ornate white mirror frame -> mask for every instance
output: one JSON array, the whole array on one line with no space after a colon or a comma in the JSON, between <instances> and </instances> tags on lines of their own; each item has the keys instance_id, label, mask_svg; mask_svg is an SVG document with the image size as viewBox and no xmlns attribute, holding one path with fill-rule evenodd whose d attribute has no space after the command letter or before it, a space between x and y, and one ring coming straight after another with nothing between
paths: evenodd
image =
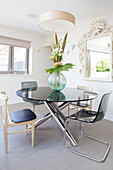
<instances>
[{"instance_id":1,"label":"ornate white mirror frame","mask_svg":"<svg viewBox=\"0 0 113 170\"><path fill-rule=\"evenodd\" d=\"M87 68L87 64L85 63L87 63L86 59L87 51L86 46L87 40L94 39L100 37L108 36L108 34L111 38L111 48L110 55L111 53L110 66L110 78L109 80L99 79L97 80L102 81L113 81L113 28L112 26L108 26L105 21L104 19L99 19L97 20L92 22L91 26L90 31L84 34L83 35L80 40L79 39L78 46L80 51L79 52L80 68L79 73L84 72L85 76L86 80L87 79L87 75L86 72ZM89 77L88 80L91 80ZM94 80L96 80L95 78Z\"/></svg>"}]
</instances>

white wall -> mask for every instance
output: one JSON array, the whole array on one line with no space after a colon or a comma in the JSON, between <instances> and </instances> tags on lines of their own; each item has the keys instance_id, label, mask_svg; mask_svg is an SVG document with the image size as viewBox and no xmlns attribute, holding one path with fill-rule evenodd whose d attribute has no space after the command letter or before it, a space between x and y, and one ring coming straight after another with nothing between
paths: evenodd
<instances>
[{"instance_id":1,"label":"white wall","mask_svg":"<svg viewBox=\"0 0 113 170\"><path fill-rule=\"evenodd\" d=\"M44 46L44 45L43 41L45 40L45 36L41 36L35 33L24 31L3 26L0 25L0 35L9 37L14 38L31 41L31 48L30 61L31 71L31 75L8 75L0 74L0 91L1 91L5 90L7 93L9 97L9 103L16 103L22 101L17 95L16 97L16 91L21 88L20 87L21 81L31 80L35 80L37 81L39 86L46 86L47 84L48 77L47 73L44 72L44 68L48 68L46 67L50 64L48 59L50 55L49 51L45 49L45 50L40 51L39 55L37 52L39 47Z\"/></svg>"},{"instance_id":2,"label":"white wall","mask_svg":"<svg viewBox=\"0 0 113 170\"><path fill-rule=\"evenodd\" d=\"M91 22L87 22L80 24L76 25L76 27L74 31L70 32L69 36L68 37L68 46L72 47L71 46L71 45L76 43L76 47L74 51L73 53L73 51L67 56L66 57L67 61L71 61L76 65L74 69L69 71L70 72L65 72L65 74L67 78L67 86L76 87L78 85L84 85L93 87L94 91L96 91L98 93L98 97L93 101L93 108L96 109L97 109L98 101L99 103L100 98L104 92L113 91L113 83L113 82L109 82L91 81L85 81L84 79L84 75L79 73L80 66L79 59L79 50L77 46L77 44L82 35L90 30L90 24L92 21ZM113 92L112 93L110 97L109 105L107 115L106 114L107 119L113 120ZM103 17L106 19L108 25L112 25L113 27L113 14L109 14L109 15Z\"/></svg>"}]
</instances>

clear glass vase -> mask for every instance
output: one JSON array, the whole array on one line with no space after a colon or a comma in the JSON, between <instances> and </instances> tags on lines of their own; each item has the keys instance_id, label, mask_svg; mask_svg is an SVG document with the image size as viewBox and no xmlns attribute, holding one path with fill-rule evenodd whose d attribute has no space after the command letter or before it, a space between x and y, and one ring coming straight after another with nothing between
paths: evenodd
<instances>
[{"instance_id":1,"label":"clear glass vase","mask_svg":"<svg viewBox=\"0 0 113 170\"><path fill-rule=\"evenodd\" d=\"M62 73L54 72L55 73L51 74L48 80L48 84L51 89L56 92L59 92L65 88L66 84L66 79L64 75Z\"/></svg>"}]
</instances>

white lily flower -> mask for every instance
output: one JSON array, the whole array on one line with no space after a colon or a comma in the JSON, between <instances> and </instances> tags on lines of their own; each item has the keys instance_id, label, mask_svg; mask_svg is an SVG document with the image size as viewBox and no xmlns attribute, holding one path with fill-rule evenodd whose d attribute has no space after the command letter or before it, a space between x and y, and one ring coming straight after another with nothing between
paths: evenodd
<instances>
[{"instance_id":1,"label":"white lily flower","mask_svg":"<svg viewBox=\"0 0 113 170\"><path fill-rule=\"evenodd\" d=\"M60 48L59 52L63 52L62 48L61 50Z\"/></svg>"},{"instance_id":2,"label":"white lily flower","mask_svg":"<svg viewBox=\"0 0 113 170\"><path fill-rule=\"evenodd\" d=\"M54 50L53 48L53 52L58 52L59 50L59 48L55 48Z\"/></svg>"},{"instance_id":3,"label":"white lily flower","mask_svg":"<svg viewBox=\"0 0 113 170\"><path fill-rule=\"evenodd\" d=\"M59 53L58 56L62 56L63 55Z\"/></svg>"}]
</instances>

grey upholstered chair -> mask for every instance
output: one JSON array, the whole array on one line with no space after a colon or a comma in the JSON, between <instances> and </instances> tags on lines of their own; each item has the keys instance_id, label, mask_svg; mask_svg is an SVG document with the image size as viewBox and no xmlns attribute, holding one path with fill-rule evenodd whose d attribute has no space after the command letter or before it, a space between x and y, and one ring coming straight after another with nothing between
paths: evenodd
<instances>
[{"instance_id":1,"label":"grey upholstered chair","mask_svg":"<svg viewBox=\"0 0 113 170\"><path fill-rule=\"evenodd\" d=\"M65 148L70 151L74 153L84 157L92 160L98 162L103 162L105 160L110 149L110 144L99 139L97 139L87 135L88 134L84 134L83 129L84 125L82 128L82 123L93 124L98 122L103 119L107 111L107 109L109 98L111 92L109 93L107 93L102 96L99 106L97 111L88 110L82 109L74 114L71 115L67 117L67 119L65 123L65 131L66 133L67 126L67 122L68 124L69 120L73 120L78 121L80 122L81 132L82 135L96 141L101 143L105 145L107 145L107 149L103 157L101 157L103 158L99 160L96 158L94 158L85 154L74 150L72 146L68 146L67 148L66 144L65 137L66 134L64 133L64 138Z\"/></svg>"},{"instance_id":2,"label":"grey upholstered chair","mask_svg":"<svg viewBox=\"0 0 113 170\"><path fill-rule=\"evenodd\" d=\"M21 87L22 89L26 89L27 88L36 90L38 87L37 82L35 81L24 81L26 82L21 82ZM23 99L24 101L29 102L31 103L33 107L33 111L35 112L35 106L38 105L44 104L44 102L42 101L35 101L31 100ZM40 116L40 115L39 114L39 116Z\"/></svg>"}]
</instances>

